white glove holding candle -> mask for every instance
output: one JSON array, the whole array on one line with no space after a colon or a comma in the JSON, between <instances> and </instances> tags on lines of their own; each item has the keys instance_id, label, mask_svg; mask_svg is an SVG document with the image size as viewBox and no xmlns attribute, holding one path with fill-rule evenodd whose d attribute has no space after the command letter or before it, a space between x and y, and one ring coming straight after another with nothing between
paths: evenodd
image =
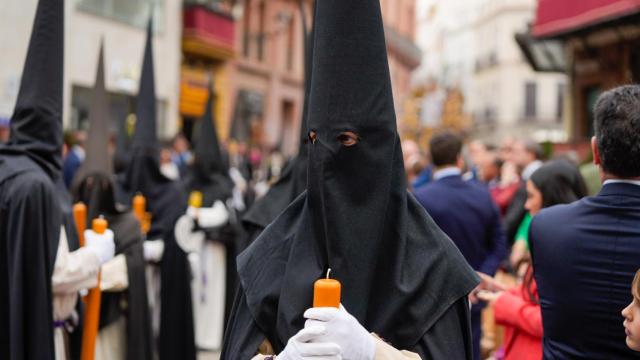
<instances>
[{"instance_id":1,"label":"white glove holding candle","mask_svg":"<svg viewBox=\"0 0 640 360\"><path fill-rule=\"evenodd\" d=\"M322 326L306 326L288 341L287 345L283 351L277 357L278 360L312 360L316 359L331 360L342 360L341 349L337 344L329 342L319 342L318 338L326 334L326 329Z\"/></svg>"},{"instance_id":2,"label":"white glove holding candle","mask_svg":"<svg viewBox=\"0 0 640 360\"><path fill-rule=\"evenodd\" d=\"M355 317L348 313L344 307L340 304L340 309L327 307L311 308L304 313L304 317L308 319L305 324L305 328L315 327L320 326L326 328L326 334L319 337L313 341L320 341L334 343L338 344L342 350L342 358L345 360L373 360L375 355L375 342L373 336L359 323Z\"/></svg>"},{"instance_id":3,"label":"white glove holding candle","mask_svg":"<svg viewBox=\"0 0 640 360\"><path fill-rule=\"evenodd\" d=\"M114 233L110 229L106 229L103 234L99 234L91 230L85 230L84 234L85 240L85 247L92 251L96 255L99 260L101 265L106 263L114 257L115 253Z\"/></svg>"}]
</instances>

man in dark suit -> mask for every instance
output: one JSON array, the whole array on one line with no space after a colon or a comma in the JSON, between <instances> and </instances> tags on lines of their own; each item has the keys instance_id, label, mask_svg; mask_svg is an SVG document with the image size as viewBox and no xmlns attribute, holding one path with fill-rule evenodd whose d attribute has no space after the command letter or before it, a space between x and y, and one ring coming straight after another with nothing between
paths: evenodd
<instances>
[{"instance_id":1,"label":"man in dark suit","mask_svg":"<svg viewBox=\"0 0 640 360\"><path fill-rule=\"evenodd\" d=\"M592 140L593 161L599 168L604 185L599 194L570 204L547 208L534 217L530 231L530 241L535 275L541 303L544 332L544 359L635 359L640 357L626 347L621 311L631 299L630 285L636 271L640 266L640 115L640 86L624 86L602 93L595 106L595 136Z\"/></svg>"},{"instance_id":2,"label":"man in dark suit","mask_svg":"<svg viewBox=\"0 0 640 360\"><path fill-rule=\"evenodd\" d=\"M423 205L439 227L452 239L468 262L475 270L492 275L496 272L499 264L506 254L505 239L500 220L500 214L487 189L474 181L463 181L461 174L463 163L461 154L462 146L462 141L459 136L449 132L434 135L430 143L431 156L435 167L434 180L417 191L416 198ZM474 359L479 359L480 353L481 321L480 314L482 306L476 305L472 309L471 319L474 351Z\"/></svg>"}]
</instances>

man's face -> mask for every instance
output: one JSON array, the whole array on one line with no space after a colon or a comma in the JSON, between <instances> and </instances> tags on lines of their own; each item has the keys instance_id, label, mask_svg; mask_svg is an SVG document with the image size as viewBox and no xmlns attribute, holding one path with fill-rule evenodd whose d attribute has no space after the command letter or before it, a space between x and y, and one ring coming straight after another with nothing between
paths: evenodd
<instances>
[{"instance_id":1,"label":"man's face","mask_svg":"<svg viewBox=\"0 0 640 360\"><path fill-rule=\"evenodd\" d=\"M512 152L512 160L521 170L534 160L532 154L526 149L526 145L523 142L519 141L513 145Z\"/></svg>"}]
</instances>

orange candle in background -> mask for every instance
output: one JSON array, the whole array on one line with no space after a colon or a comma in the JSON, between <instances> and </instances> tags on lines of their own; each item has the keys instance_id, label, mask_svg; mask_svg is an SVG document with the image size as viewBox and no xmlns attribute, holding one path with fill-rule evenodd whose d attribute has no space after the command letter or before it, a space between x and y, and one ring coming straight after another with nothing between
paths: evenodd
<instances>
[{"instance_id":1,"label":"orange candle in background","mask_svg":"<svg viewBox=\"0 0 640 360\"><path fill-rule=\"evenodd\" d=\"M144 196L142 194L138 193L133 198L132 203L133 211L135 215L138 219L141 224L144 220L146 209L146 200Z\"/></svg>"},{"instance_id":2,"label":"orange candle in background","mask_svg":"<svg viewBox=\"0 0 640 360\"><path fill-rule=\"evenodd\" d=\"M76 223L76 228L79 238L80 246L84 246L84 231L86 227L87 208L85 204L81 202L79 202L74 205L72 210L75 223Z\"/></svg>"},{"instance_id":3,"label":"orange candle in background","mask_svg":"<svg viewBox=\"0 0 640 360\"><path fill-rule=\"evenodd\" d=\"M329 277L331 269L328 269L326 278L317 280L314 285L314 292L313 307L332 307L339 308L341 297L341 283L334 279L330 279Z\"/></svg>"}]
</instances>

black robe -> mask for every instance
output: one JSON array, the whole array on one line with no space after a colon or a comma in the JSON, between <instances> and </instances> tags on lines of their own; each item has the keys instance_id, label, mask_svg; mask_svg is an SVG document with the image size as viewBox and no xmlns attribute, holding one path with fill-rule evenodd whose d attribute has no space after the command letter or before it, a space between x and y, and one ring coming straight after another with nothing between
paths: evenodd
<instances>
[{"instance_id":1,"label":"black robe","mask_svg":"<svg viewBox=\"0 0 640 360\"><path fill-rule=\"evenodd\" d=\"M52 289L51 282L63 219L55 182L61 176L62 134L62 115L64 27L64 0L43 0L38 3L19 91L10 125L10 138L8 143L0 146L0 358L11 360L34 359L52 359L54 355Z\"/></svg>"},{"instance_id":2,"label":"black robe","mask_svg":"<svg viewBox=\"0 0 640 360\"><path fill-rule=\"evenodd\" d=\"M59 240L62 223L62 216L53 182L28 156L10 155L0 150L0 325L0 358L9 360L28 359L53 359L54 354L52 294L51 281Z\"/></svg>"},{"instance_id":3,"label":"black robe","mask_svg":"<svg viewBox=\"0 0 640 360\"><path fill-rule=\"evenodd\" d=\"M138 220L130 212L116 215L106 215L105 217L109 224L109 228L114 232L116 245L116 254L124 254L127 267L127 272L129 287L121 292L103 292L101 301L100 328L104 328L117 320L122 316L126 317L126 354L125 359L131 360L140 359L152 359L150 317L146 292L145 261L143 257L142 236Z\"/></svg>"}]
</instances>

